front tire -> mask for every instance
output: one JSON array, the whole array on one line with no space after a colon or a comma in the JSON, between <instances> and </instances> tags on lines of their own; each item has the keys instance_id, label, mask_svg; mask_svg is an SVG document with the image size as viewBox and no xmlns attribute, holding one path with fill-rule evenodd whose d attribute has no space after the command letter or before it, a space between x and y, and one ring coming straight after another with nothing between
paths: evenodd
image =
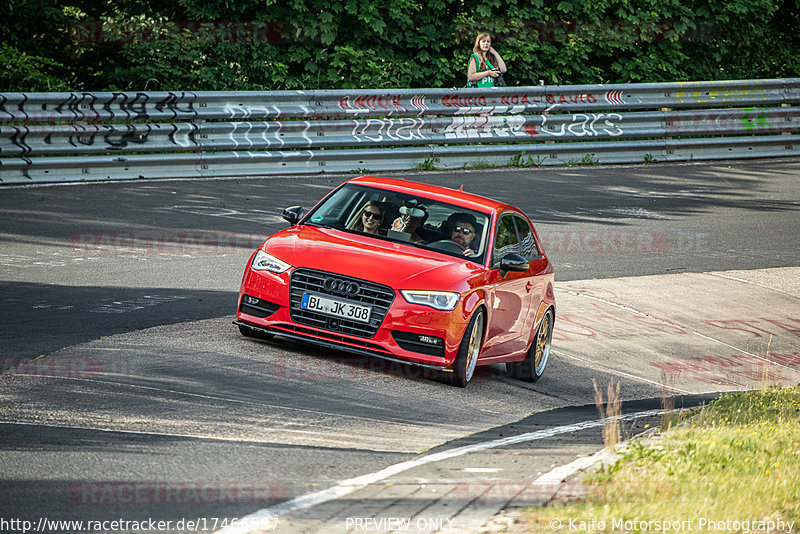
<instances>
[{"instance_id":1,"label":"front tire","mask_svg":"<svg viewBox=\"0 0 800 534\"><path fill-rule=\"evenodd\" d=\"M552 309L548 309L541 321L535 338L524 360L517 362L506 363L506 368L509 375L515 378L532 383L538 381L543 374L549 358L550 348L554 322Z\"/></svg>"},{"instance_id":2,"label":"front tire","mask_svg":"<svg viewBox=\"0 0 800 534\"><path fill-rule=\"evenodd\" d=\"M458 353L453 366L453 372L451 375L451 384L463 388L468 384L472 377L477 364L478 357L482 345L485 325L485 315L483 309L478 309L473 316L468 325L460 345Z\"/></svg>"}]
</instances>

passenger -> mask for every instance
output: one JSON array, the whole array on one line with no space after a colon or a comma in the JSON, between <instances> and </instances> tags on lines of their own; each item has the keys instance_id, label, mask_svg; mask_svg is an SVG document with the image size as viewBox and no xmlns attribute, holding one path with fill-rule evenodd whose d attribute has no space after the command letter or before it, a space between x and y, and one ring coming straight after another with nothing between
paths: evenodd
<instances>
[{"instance_id":1,"label":"passenger","mask_svg":"<svg viewBox=\"0 0 800 534\"><path fill-rule=\"evenodd\" d=\"M360 216L348 227L350 229L370 234L378 234L384 215L383 208L380 203L373 201L368 201L362 208Z\"/></svg>"},{"instance_id":2,"label":"passenger","mask_svg":"<svg viewBox=\"0 0 800 534\"><path fill-rule=\"evenodd\" d=\"M471 245L476 235L477 221L473 215L466 213L458 213L451 215L448 219L450 222L450 239L464 248L464 256L474 256L477 252L471 249Z\"/></svg>"},{"instance_id":3,"label":"passenger","mask_svg":"<svg viewBox=\"0 0 800 534\"><path fill-rule=\"evenodd\" d=\"M403 232L410 234L410 241L415 244L419 244L423 245L427 242L417 233L419 229L424 223L428 216L424 207L415 205L407 205L400 208L401 215L392 223L392 230Z\"/></svg>"}]
</instances>

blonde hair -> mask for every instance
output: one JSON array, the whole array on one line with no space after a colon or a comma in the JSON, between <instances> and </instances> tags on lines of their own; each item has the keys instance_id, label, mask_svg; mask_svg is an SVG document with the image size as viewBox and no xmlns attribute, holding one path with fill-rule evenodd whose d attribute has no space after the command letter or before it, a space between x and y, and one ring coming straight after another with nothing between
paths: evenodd
<instances>
[{"instance_id":1,"label":"blonde hair","mask_svg":"<svg viewBox=\"0 0 800 534\"><path fill-rule=\"evenodd\" d=\"M480 48L480 41L487 37L491 40L491 35L487 32L481 32L476 38L475 43L473 47L473 53L477 55L480 59L480 63L476 66L476 70L487 70L488 68L487 62L488 58L488 52L484 53Z\"/></svg>"}]
</instances>

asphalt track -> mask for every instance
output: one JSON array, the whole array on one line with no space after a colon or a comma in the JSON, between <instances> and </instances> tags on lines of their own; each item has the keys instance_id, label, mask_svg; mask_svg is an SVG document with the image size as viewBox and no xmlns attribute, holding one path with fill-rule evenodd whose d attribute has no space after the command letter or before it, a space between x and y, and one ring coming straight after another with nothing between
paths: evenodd
<instances>
[{"instance_id":1,"label":"asphalt track","mask_svg":"<svg viewBox=\"0 0 800 534\"><path fill-rule=\"evenodd\" d=\"M593 385L618 381L625 404L659 397L664 387L694 403L692 395L751 386L767 379L797 383L799 314L800 161L782 160L708 164L513 170L409 174L402 177L458 188L511 202L530 214L556 267L558 310L553 356L544 378L534 386L510 380L500 366L484 368L465 391L450 387L412 369L279 340L269 345L241 337L231 323L240 276L249 254L268 234L284 226L279 210L293 204L310 205L347 177L327 176L140 182L0 189L0 274L3 378L0 382L0 463L2 467L0 517L25 519L126 520L203 518L210 532L213 519L239 517L383 468L489 433L495 436L594 418ZM530 459L525 468L540 473L598 447L597 434L556 438L545 449L533 443L514 451Z\"/></svg>"}]
</instances>

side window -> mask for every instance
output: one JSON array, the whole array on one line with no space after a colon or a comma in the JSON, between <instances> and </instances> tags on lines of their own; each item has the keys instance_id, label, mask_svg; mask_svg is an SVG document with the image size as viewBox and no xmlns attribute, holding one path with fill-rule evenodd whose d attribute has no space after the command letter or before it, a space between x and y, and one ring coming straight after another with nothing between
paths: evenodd
<instances>
[{"instance_id":1,"label":"side window","mask_svg":"<svg viewBox=\"0 0 800 534\"><path fill-rule=\"evenodd\" d=\"M514 224L514 218L512 214L505 214L499 219L497 227L497 234L495 238L493 255L492 260L492 268L499 266L501 258L510 253L519 253L519 247L518 240Z\"/></svg>"},{"instance_id":2,"label":"side window","mask_svg":"<svg viewBox=\"0 0 800 534\"><path fill-rule=\"evenodd\" d=\"M515 220L520 243L519 255L520 254L530 261L536 260L541 257L541 255L538 249L534 235L528 223L522 218L516 215Z\"/></svg>"}]
</instances>

